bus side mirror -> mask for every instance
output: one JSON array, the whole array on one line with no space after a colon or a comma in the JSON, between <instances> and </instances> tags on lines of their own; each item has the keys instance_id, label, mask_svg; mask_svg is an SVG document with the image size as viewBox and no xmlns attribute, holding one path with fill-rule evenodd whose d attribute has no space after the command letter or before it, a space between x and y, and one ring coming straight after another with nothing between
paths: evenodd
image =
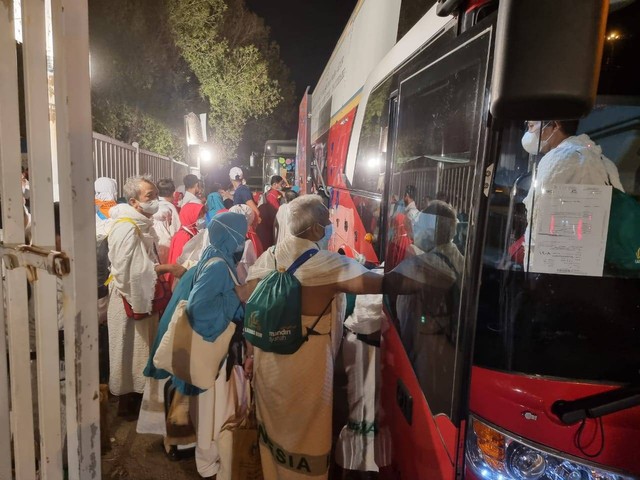
<instances>
[{"instance_id":1,"label":"bus side mirror","mask_svg":"<svg viewBox=\"0 0 640 480\"><path fill-rule=\"evenodd\" d=\"M575 119L588 114L595 102L603 48L609 0L501 0L499 4L493 70L490 111L494 117L502 119Z\"/></svg>"}]
</instances>

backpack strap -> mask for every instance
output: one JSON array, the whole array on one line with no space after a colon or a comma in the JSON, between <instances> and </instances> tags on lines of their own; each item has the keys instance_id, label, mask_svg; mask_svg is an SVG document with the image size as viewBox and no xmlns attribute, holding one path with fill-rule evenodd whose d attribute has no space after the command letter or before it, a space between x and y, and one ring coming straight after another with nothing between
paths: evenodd
<instances>
[{"instance_id":1,"label":"backpack strap","mask_svg":"<svg viewBox=\"0 0 640 480\"><path fill-rule=\"evenodd\" d=\"M301 266L308 260L318 253L318 249L309 249L300 255L291 265L287 270L287 274L293 275L297 270Z\"/></svg>"},{"instance_id":2,"label":"backpack strap","mask_svg":"<svg viewBox=\"0 0 640 480\"><path fill-rule=\"evenodd\" d=\"M313 324L309 327L307 329L307 337L310 335L320 335L319 333L314 330L320 320L325 314L332 303L334 298L332 297L331 299L322 312L316 319Z\"/></svg>"}]
</instances>

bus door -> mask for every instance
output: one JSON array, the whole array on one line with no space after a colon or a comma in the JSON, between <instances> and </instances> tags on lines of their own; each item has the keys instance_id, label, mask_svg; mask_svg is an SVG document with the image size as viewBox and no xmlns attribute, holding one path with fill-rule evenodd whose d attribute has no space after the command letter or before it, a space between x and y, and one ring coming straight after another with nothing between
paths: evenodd
<instances>
[{"instance_id":1,"label":"bus door","mask_svg":"<svg viewBox=\"0 0 640 480\"><path fill-rule=\"evenodd\" d=\"M454 478L460 436L464 430L461 412L467 390L470 353L463 345L472 320L464 315L466 302L475 295L467 287L470 268L470 226L477 215L478 199L482 191L482 154L484 146L485 91L492 31L490 27L481 32L456 38L449 32L410 61L399 73L396 130L391 137L394 141L387 185L386 258L391 290L388 299L390 317L383 331L382 359L381 438L391 437L393 463L390 478L415 479Z\"/></svg>"},{"instance_id":2,"label":"bus door","mask_svg":"<svg viewBox=\"0 0 640 480\"><path fill-rule=\"evenodd\" d=\"M392 139L388 139L389 135L389 125L393 125L394 113L397 109L397 92L392 94L397 78L389 77L372 90L367 103L362 127L360 131L354 176L348 192L334 189L332 204L335 208L334 217L338 218L347 215L352 216L353 234L347 239L341 230L346 225L344 221L334 225L334 250L338 251L344 243L362 254L369 263L379 265L384 259L384 233L382 229L383 220L386 216L387 204L384 200L386 171L388 167L388 158Z\"/></svg>"}]
</instances>

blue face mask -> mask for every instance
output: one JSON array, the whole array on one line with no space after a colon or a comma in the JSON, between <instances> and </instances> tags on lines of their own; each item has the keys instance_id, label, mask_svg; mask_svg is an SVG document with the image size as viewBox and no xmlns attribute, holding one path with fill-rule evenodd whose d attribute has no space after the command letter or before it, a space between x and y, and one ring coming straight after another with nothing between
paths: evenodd
<instances>
[{"instance_id":1,"label":"blue face mask","mask_svg":"<svg viewBox=\"0 0 640 480\"><path fill-rule=\"evenodd\" d=\"M328 244L333 232L333 224L329 224L324 226L324 236L320 240L316 242L321 250L328 250Z\"/></svg>"},{"instance_id":2,"label":"blue face mask","mask_svg":"<svg viewBox=\"0 0 640 480\"><path fill-rule=\"evenodd\" d=\"M437 215L429 214L419 213L416 221L413 225L413 230L414 244L422 250L426 252L432 249L436 244L436 237Z\"/></svg>"}]
</instances>

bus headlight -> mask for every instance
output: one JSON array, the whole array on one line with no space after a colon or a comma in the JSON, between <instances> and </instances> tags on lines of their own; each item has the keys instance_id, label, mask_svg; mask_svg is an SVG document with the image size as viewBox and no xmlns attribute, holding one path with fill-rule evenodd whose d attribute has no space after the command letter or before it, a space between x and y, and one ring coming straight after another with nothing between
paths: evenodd
<instances>
[{"instance_id":1,"label":"bus headlight","mask_svg":"<svg viewBox=\"0 0 640 480\"><path fill-rule=\"evenodd\" d=\"M511 444L507 456L507 470L514 476L520 480L536 480L540 479L544 476L547 465L545 457L538 451L523 445L516 445L514 449Z\"/></svg>"},{"instance_id":2,"label":"bus headlight","mask_svg":"<svg viewBox=\"0 0 640 480\"><path fill-rule=\"evenodd\" d=\"M466 443L466 463L479 478L490 480L633 480L631 477L608 471L561 457L523 443L473 417L470 420Z\"/></svg>"}]
</instances>

